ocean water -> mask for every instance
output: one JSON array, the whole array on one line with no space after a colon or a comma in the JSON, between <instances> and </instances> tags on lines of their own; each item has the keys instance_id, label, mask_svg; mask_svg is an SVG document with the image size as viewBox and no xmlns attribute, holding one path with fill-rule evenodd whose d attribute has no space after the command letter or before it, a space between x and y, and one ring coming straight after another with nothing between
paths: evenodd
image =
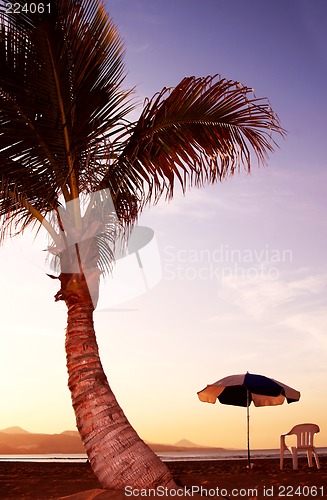
<instances>
[{"instance_id":1,"label":"ocean water","mask_svg":"<svg viewBox=\"0 0 327 500\"><path fill-rule=\"evenodd\" d=\"M171 461L224 460L247 459L247 450L201 450L197 451L193 449L189 451L171 452L157 452L157 455L165 462ZM84 454L34 454L22 455L18 454L16 455L0 455L0 461L13 462L36 462L79 463L85 463L88 457ZM266 459L270 458L279 459L279 449L256 449L251 451L251 459L259 458ZM317 448L318 456L327 456L327 447Z\"/></svg>"},{"instance_id":2,"label":"ocean water","mask_svg":"<svg viewBox=\"0 0 327 500\"><path fill-rule=\"evenodd\" d=\"M229 449L221 450L201 450L197 451L193 449L188 452L183 451L181 452L163 452L157 453L160 458L164 461L177 461L210 460L247 459L247 450L227 450ZM269 449L265 450L251 450L251 458L259 457L262 458L272 458L279 457L279 449Z\"/></svg>"},{"instance_id":3,"label":"ocean water","mask_svg":"<svg viewBox=\"0 0 327 500\"><path fill-rule=\"evenodd\" d=\"M0 462L40 462L44 463L48 462L67 463L65 462L76 463L84 463L88 460L86 454L11 454L9 455L0 455Z\"/></svg>"}]
</instances>

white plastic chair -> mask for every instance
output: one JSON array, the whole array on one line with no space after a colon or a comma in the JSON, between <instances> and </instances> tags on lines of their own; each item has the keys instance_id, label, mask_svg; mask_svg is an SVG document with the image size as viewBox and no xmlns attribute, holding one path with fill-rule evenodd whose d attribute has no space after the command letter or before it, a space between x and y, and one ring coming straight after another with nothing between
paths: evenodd
<instances>
[{"instance_id":1,"label":"white plastic chair","mask_svg":"<svg viewBox=\"0 0 327 500\"><path fill-rule=\"evenodd\" d=\"M309 467L313 466L312 454L314 456L317 468L320 469L320 465L318 455L315 448L313 444L314 438L314 434L320 432L319 426L315 424L309 423L305 423L303 424L299 424L295 426L286 434L280 435L280 469L283 469L284 457L284 451L287 450L292 454L293 464L293 469L296 470L298 469L298 451L306 451ZM287 447L285 438L290 435L296 435L297 439L297 446Z\"/></svg>"}]
</instances>

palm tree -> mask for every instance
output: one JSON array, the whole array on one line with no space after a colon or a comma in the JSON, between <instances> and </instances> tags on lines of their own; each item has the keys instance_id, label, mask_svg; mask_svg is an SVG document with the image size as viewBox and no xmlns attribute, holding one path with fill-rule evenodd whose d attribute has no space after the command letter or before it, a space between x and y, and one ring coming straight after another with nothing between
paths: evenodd
<instances>
[{"instance_id":1,"label":"palm tree","mask_svg":"<svg viewBox=\"0 0 327 500\"><path fill-rule=\"evenodd\" d=\"M0 194L1 240L24 230L31 225L44 227L53 241L51 249L60 265L58 277L61 287L55 299L65 301L68 311L66 350L70 390L78 428L92 467L104 488L120 489L128 485L145 488L161 485L171 488L174 482L167 468L139 437L128 421L111 390L101 364L93 324L93 312L96 305L100 274L111 267L114 255L112 243L119 235L116 229L131 230L143 207L164 195L171 199L176 180L184 191L190 186L200 186L222 180L243 167L249 172L253 154L260 163L266 163L268 154L275 148L274 134L284 135L278 119L265 99L256 99L251 89L239 83L216 76L202 78L186 77L174 88L165 88L146 102L137 122L128 121L132 109L131 92L123 89L124 72L122 43L115 27L99 0L53 0L43 4L21 0L15 2L17 14L0 0ZM101 192L84 211L81 201L83 196ZM109 205L112 198L116 217Z\"/></svg>"}]
</instances>

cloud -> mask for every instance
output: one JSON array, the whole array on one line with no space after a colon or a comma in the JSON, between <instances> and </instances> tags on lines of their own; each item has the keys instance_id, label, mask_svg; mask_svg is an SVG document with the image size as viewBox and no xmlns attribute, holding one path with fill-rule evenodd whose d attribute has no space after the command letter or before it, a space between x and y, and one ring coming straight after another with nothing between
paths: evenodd
<instances>
[{"instance_id":1,"label":"cloud","mask_svg":"<svg viewBox=\"0 0 327 500\"><path fill-rule=\"evenodd\" d=\"M325 308L318 308L309 313L307 312L299 312L295 314L289 316L282 320L280 324L291 328L296 331L305 333L311 336L314 341L327 350L327 338L326 331L327 317L327 313Z\"/></svg>"},{"instance_id":2,"label":"cloud","mask_svg":"<svg viewBox=\"0 0 327 500\"><path fill-rule=\"evenodd\" d=\"M145 52L150 48L150 44L146 42L141 42L139 43L135 43L130 45L129 50L129 52L135 54L139 54Z\"/></svg>"},{"instance_id":3,"label":"cloud","mask_svg":"<svg viewBox=\"0 0 327 500\"><path fill-rule=\"evenodd\" d=\"M321 300L321 295L325 293L327 280L327 272L308 274L309 270L301 270L296 272L293 278L286 279L281 276L277 279L272 279L259 273L259 266L257 266L258 274L251 279L246 279L237 275L232 275L222 280L220 288L218 292L218 298L228 304L238 308L240 312L255 319L261 319L267 315L271 318L274 316L280 319L287 316L291 311L300 307L305 309L306 304L310 303L311 311L313 311L314 307L313 302L317 301L317 308ZM310 314L310 311L302 314Z\"/></svg>"}]
</instances>

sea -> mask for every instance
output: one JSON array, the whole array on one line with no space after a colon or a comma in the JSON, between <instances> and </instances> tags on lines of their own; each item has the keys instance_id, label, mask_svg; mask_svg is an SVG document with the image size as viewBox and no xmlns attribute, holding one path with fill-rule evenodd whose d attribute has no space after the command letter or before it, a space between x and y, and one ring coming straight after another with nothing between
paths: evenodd
<instances>
[{"instance_id":1,"label":"sea","mask_svg":"<svg viewBox=\"0 0 327 500\"><path fill-rule=\"evenodd\" d=\"M229 449L217 450L195 450L192 447L192 450L157 452L156 453L164 462L181 461L225 460L238 460L247 459L247 450L233 450ZM44 463L48 462L57 463L83 463L87 462L87 456L83 454L18 454L16 455L0 455L0 462L39 462ZM271 458L275 459L279 459L279 449L255 449L251 451L251 459L267 459ZM327 447L316 448L319 456L327 456Z\"/></svg>"}]
</instances>

